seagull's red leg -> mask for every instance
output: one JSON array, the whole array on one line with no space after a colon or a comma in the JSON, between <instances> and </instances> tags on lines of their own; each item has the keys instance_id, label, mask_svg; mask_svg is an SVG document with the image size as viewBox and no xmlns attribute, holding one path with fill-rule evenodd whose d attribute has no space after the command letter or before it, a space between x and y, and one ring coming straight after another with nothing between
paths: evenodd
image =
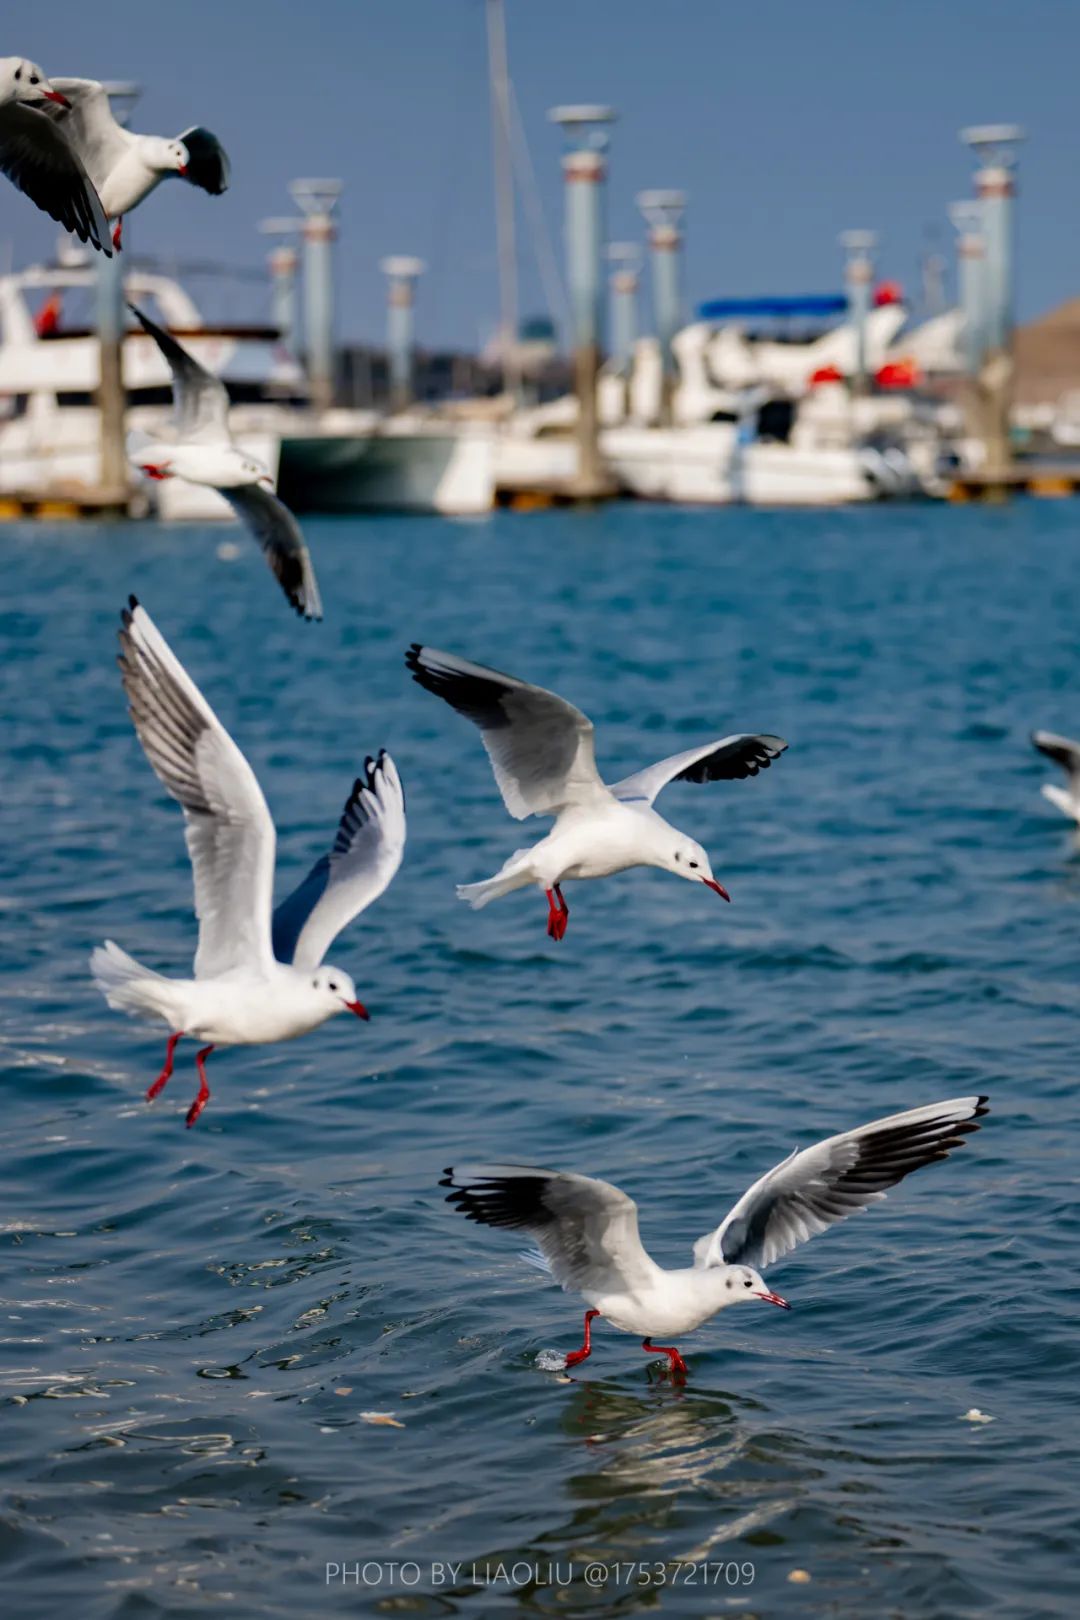
<instances>
[{"instance_id":1,"label":"seagull's red leg","mask_svg":"<svg viewBox=\"0 0 1080 1620\"><path fill-rule=\"evenodd\" d=\"M177 1045L183 1035L182 1031L171 1034L168 1041L165 1061L162 1071L146 1092L146 1101L153 1101L159 1094L173 1073L174 1054Z\"/></svg>"},{"instance_id":2,"label":"seagull's red leg","mask_svg":"<svg viewBox=\"0 0 1080 1620\"><path fill-rule=\"evenodd\" d=\"M568 923L569 910L558 883L546 891L549 907L547 930L548 936L557 941L561 940L565 935Z\"/></svg>"},{"instance_id":3,"label":"seagull's red leg","mask_svg":"<svg viewBox=\"0 0 1080 1620\"><path fill-rule=\"evenodd\" d=\"M565 1364L568 1367L576 1365L591 1355L591 1321L601 1314L597 1309L590 1309L584 1315L584 1342L581 1348L567 1354Z\"/></svg>"},{"instance_id":4,"label":"seagull's red leg","mask_svg":"<svg viewBox=\"0 0 1080 1620\"><path fill-rule=\"evenodd\" d=\"M215 1049L213 1043L201 1049L196 1055L196 1063L200 1081L200 1089L186 1116L186 1123L189 1128L195 1124L210 1097L210 1093L205 1070L205 1060Z\"/></svg>"},{"instance_id":5,"label":"seagull's red leg","mask_svg":"<svg viewBox=\"0 0 1080 1620\"><path fill-rule=\"evenodd\" d=\"M649 1353L660 1353L668 1356L672 1375L685 1376L689 1371L686 1363L676 1348L655 1345L647 1337L642 1343L642 1348Z\"/></svg>"},{"instance_id":6,"label":"seagull's red leg","mask_svg":"<svg viewBox=\"0 0 1080 1620\"><path fill-rule=\"evenodd\" d=\"M121 215L115 222L112 234L112 244L115 250L121 250L121 246L123 219Z\"/></svg>"}]
</instances>

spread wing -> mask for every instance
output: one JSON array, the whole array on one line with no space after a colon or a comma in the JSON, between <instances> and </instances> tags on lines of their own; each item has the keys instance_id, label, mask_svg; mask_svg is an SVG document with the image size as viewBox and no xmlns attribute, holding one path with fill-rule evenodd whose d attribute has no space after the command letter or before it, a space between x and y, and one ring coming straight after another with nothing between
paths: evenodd
<instances>
[{"instance_id":1,"label":"spread wing","mask_svg":"<svg viewBox=\"0 0 1080 1620\"><path fill-rule=\"evenodd\" d=\"M78 153L60 126L41 110L18 103L0 105L0 170L42 210L81 240L112 258L112 246L107 220L93 183Z\"/></svg>"},{"instance_id":2,"label":"spread wing","mask_svg":"<svg viewBox=\"0 0 1080 1620\"><path fill-rule=\"evenodd\" d=\"M406 654L406 663L414 679L478 726L506 807L517 820L532 815L553 815L566 806L609 796L596 771L593 724L582 712L557 695L487 667L414 642Z\"/></svg>"},{"instance_id":3,"label":"spread wing","mask_svg":"<svg viewBox=\"0 0 1080 1620\"><path fill-rule=\"evenodd\" d=\"M1033 745L1036 749L1062 767L1070 778L1070 784L1080 787L1080 744L1057 734L1039 730L1033 733L1031 739Z\"/></svg>"},{"instance_id":4,"label":"spread wing","mask_svg":"<svg viewBox=\"0 0 1080 1620\"><path fill-rule=\"evenodd\" d=\"M274 826L254 772L135 597L122 615L120 668L137 734L151 765L167 790L183 807L187 842L194 873L195 907L200 926L194 973L197 978L211 977L237 967L259 970L272 964L270 919L275 845Z\"/></svg>"},{"instance_id":5,"label":"spread wing","mask_svg":"<svg viewBox=\"0 0 1080 1620\"><path fill-rule=\"evenodd\" d=\"M643 800L650 805L666 785L676 779L699 783L722 780L742 780L756 775L789 747L784 739L768 734L736 734L669 757L611 786L610 792L621 801Z\"/></svg>"},{"instance_id":6,"label":"spread wing","mask_svg":"<svg viewBox=\"0 0 1080 1620\"><path fill-rule=\"evenodd\" d=\"M550 1271L564 1289L589 1292L644 1285L655 1280L659 1270L640 1243L636 1202L610 1183L579 1175L505 1164L460 1166L448 1168L439 1184L452 1189L446 1199L468 1218L481 1224L527 1232L534 1239Z\"/></svg>"},{"instance_id":7,"label":"spread wing","mask_svg":"<svg viewBox=\"0 0 1080 1620\"><path fill-rule=\"evenodd\" d=\"M345 806L333 847L319 859L299 887L276 909L273 919L273 949L278 959L304 969L317 967L340 930L383 893L400 866L407 834L403 790L392 758L382 749L376 762L367 757L364 777L357 780Z\"/></svg>"},{"instance_id":8,"label":"spread wing","mask_svg":"<svg viewBox=\"0 0 1080 1620\"><path fill-rule=\"evenodd\" d=\"M307 620L321 620L323 611L320 594L311 558L300 527L294 515L272 491L261 484L251 484L225 488L218 486L221 493L258 542L274 575L294 609Z\"/></svg>"},{"instance_id":9,"label":"spread wing","mask_svg":"<svg viewBox=\"0 0 1080 1620\"><path fill-rule=\"evenodd\" d=\"M231 443L228 421L229 399L224 385L195 359L170 335L133 304L128 305L146 332L158 346L170 369L175 410L175 426L178 442Z\"/></svg>"},{"instance_id":10,"label":"spread wing","mask_svg":"<svg viewBox=\"0 0 1080 1620\"><path fill-rule=\"evenodd\" d=\"M190 183L213 195L221 195L228 189L230 174L230 165L228 157L218 138L210 131L198 125L182 133L178 138L188 152L188 161L184 178Z\"/></svg>"},{"instance_id":11,"label":"spread wing","mask_svg":"<svg viewBox=\"0 0 1080 1620\"><path fill-rule=\"evenodd\" d=\"M979 1128L977 1121L988 1112L985 1096L954 1099L896 1114L823 1141L788 1157L754 1184L736 1204L718 1229L700 1238L694 1246L695 1265L707 1267L724 1263L751 1265L760 1270L830 1226L882 1199L886 1191L914 1171L944 1157L963 1143L963 1137Z\"/></svg>"},{"instance_id":12,"label":"spread wing","mask_svg":"<svg viewBox=\"0 0 1080 1620\"><path fill-rule=\"evenodd\" d=\"M62 94L70 104L67 108L49 103L48 115L62 130L77 151L95 186L102 190L111 172L124 157L134 138L117 123L112 113L108 94L103 84L93 80L69 78L53 80L53 88Z\"/></svg>"}]
</instances>

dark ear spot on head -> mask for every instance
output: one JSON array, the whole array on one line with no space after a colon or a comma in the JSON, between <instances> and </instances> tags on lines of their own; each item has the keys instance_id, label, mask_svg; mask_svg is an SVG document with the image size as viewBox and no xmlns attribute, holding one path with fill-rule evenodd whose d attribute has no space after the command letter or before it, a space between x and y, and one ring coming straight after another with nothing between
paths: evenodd
<instances>
[{"instance_id":1,"label":"dark ear spot on head","mask_svg":"<svg viewBox=\"0 0 1080 1620\"><path fill-rule=\"evenodd\" d=\"M21 66L15 70L14 77L15 81L21 81L22 71Z\"/></svg>"},{"instance_id":2,"label":"dark ear spot on head","mask_svg":"<svg viewBox=\"0 0 1080 1620\"><path fill-rule=\"evenodd\" d=\"M674 859L677 863L681 861L681 855L679 851L676 851L674 855Z\"/></svg>"}]
</instances>

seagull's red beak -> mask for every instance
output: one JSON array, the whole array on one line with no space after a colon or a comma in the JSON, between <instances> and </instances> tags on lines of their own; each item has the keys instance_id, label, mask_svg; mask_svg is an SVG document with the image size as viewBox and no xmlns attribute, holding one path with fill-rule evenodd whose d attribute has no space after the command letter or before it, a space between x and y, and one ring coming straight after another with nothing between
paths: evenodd
<instances>
[{"instance_id":1,"label":"seagull's red beak","mask_svg":"<svg viewBox=\"0 0 1080 1620\"><path fill-rule=\"evenodd\" d=\"M786 1310L790 1310L791 1306L788 1302L776 1293L765 1291L755 1291L755 1297Z\"/></svg>"},{"instance_id":2,"label":"seagull's red beak","mask_svg":"<svg viewBox=\"0 0 1080 1620\"><path fill-rule=\"evenodd\" d=\"M176 171L181 177L186 177L188 174L188 165L185 164L179 167Z\"/></svg>"},{"instance_id":3,"label":"seagull's red beak","mask_svg":"<svg viewBox=\"0 0 1080 1620\"><path fill-rule=\"evenodd\" d=\"M724 887L714 879L702 878L702 882L726 901L730 902L730 896Z\"/></svg>"},{"instance_id":4,"label":"seagull's red beak","mask_svg":"<svg viewBox=\"0 0 1080 1620\"><path fill-rule=\"evenodd\" d=\"M367 1010L359 1000L351 1002L345 1001L343 1004L345 1008L359 1018L368 1021L370 1016Z\"/></svg>"},{"instance_id":5,"label":"seagull's red beak","mask_svg":"<svg viewBox=\"0 0 1080 1620\"><path fill-rule=\"evenodd\" d=\"M71 103L64 95L53 90L42 91L43 98L49 101L57 104L66 109L70 109Z\"/></svg>"},{"instance_id":6,"label":"seagull's red beak","mask_svg":"<svg viewBox=\"0 0 1080 1620\"><path fill-rule=\"evenodd\" d=\"M155 481L163 481L173 476L167 464L156 464L142 463L142 470L146 476Z\"/></svg>"}]
</instances>

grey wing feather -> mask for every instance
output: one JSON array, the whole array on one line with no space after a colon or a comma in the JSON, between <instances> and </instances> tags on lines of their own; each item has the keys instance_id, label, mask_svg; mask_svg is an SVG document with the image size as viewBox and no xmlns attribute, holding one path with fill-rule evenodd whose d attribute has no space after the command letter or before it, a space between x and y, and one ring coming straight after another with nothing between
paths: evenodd
<instances>
[{"instance_id":1,"label":"grey wing feather","mask_svg":"<svg viewBox=\"0 0 1080 1620\"><path fill-rule=\"evenodd\" d=\"M416 681L478 726L508 812L518 820L531 815L554 815L564 806L609 796L596 771L593 724L581 711L557 695L493 669L415 642L406 653L406 664Z\"/></svg>"},{"instance_id":2,"label":"grey wing feather","mask_svg":"<svg viewBox=\"0 0 1080 1620\"><path fill-rule=\"evenodd\" d=\"M748 1264L760 1270L833 1224L885 1197L885 1192L913 1171L949 1155L987 1114L986 1098L972 1095L902 1112L832 1137L788 1157L759 1180L741 1197L719 1228L701 1237L694 1246L695 1265Z\"/></svg>"},{"instance_id":3,"label":"grey wing feather","mask_svg":"<svg viewBox=\"0 0 1080 1620\"><path fill-rule=\"evenodd\" d=\"M231 442L228 421L229 400L225 385L189 354L179 342L134 305L128 304L131 310L149 336L153 339L166 361L171 372L175 410L175 426L178 440L185 442Z\"/></svg>"},{"instance_id":4,"label":"grey wing feather","mask_svg":"<svg viewBox=\"0 0 1080 1620\"><path fill-rule=\"evenodd\" d=\"M658 762L611 786L613 795L624 802L639 799L651 804L667 784L678 779L699 783L722 780L744 780L767 768L789 746L784 739L770 734L735 734L682 752Z\"/></svg>"},{"instance_id":5,"label":"grey wing feather","mask_svg":"<svg viewBox=\"0 0 1080 1620\"><path fill-rule=\"evenodd\" d=\"M1080 782L1080 744L1057 734L1039 730L1033 733L1031 739L1033 746L1064 769L1072 782Z\"/></svg>"},{"instance_id":6,"label":"grey wing feather","mask_svg":"<svg viewBox=\"0 0 1080 1620\"><path fill-rule=\"evenodd\" d=\"M272 962L270 919L275 843L274 825L253 771L141 605L133 598L122 616L120 668L137 735L160 782L183 807L187 844L194 874L196 912L200 925L195 977L211 977L235 967L269 967Z\"/></svg>"},{"instance_id":7,"label":"grey wing feather","mask_svg":"<svg viewBox=\"0 0 1080 1620\"><path fill-rule=\"evenodd\" d=\"M76 149L62 129L41 110L16 103L0 106L0 170L36 205L81 240L112 258L112 248L107 219L94 185Z\"/></svg>"},{"instance_id":8,"label":"grey wing feather","mask_svg":"<svg viewBox=\"0 0 1080 1620\"><path fill-rule=\"evenodd\" d=\"M47 116L60 127L76 149L95 186L104 190L109 175L126 154L134 138L113 117L109 96L103 84L92 80L69 78L52 80L53 88L68 99L70 107L66 109L55 103L47 104Z\"/></svg>"},{"instance_id":9,"label":"grey wing feather","mask_svg":"<svg viewBox=\"0 0 1080 1620\"><path fill-rule=\"evenodd\" d=\"M641 1244L636 1203L613 1184L580 1175L506 1164L454 1166L446 1170L440 1184L451 1189L446 1200L468 1218L480 1224L528 1232L555 1279L565 1289L585 1290L622 1283L630 1287L655 1281L658 1269Z\"/></svg>"},{"instance_id":10,"label":"grey wing feather","mask_svg":"<svg viewBox=\"0 0 1080 1620\"><path fill-rule=\"evenodd\" d=\"M261 485L251 484L218 490L257 539L271 569L291 604L300 615L309 620L321 620L323 611L318 585L309 551L295 516L273 492Z\"/></svg>"},{"instance_id":11,"label":"grey wing feather","mask_svg":"<svg viewBox=\"0 0 1080 1620\"><path fill-rule=\"evenodd\" d=\"M276 958L306 970L317 966L341 929L383 893L401 864L406 836L404 794L393 760L383 749L376 760L366 759L364 777L357 780L344 809L332 850L321 857L301 884L275 911L273 919L273 947Z\"/></svg>"}]
</instances>

